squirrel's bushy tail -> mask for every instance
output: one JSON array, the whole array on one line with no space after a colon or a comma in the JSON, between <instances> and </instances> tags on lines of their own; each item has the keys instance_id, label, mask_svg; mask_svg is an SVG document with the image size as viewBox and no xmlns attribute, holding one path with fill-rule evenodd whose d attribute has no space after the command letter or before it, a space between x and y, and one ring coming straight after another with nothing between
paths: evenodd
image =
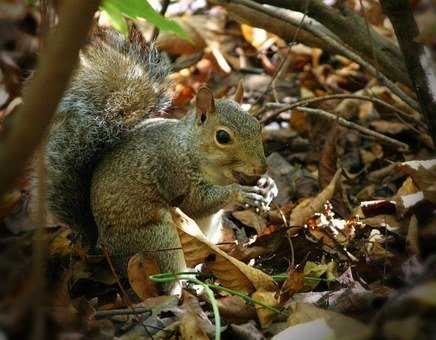
<instances>
[{"instance_id":1,"label":"squirrel's bushy tail","mask_svg":"<svg viewBox=\"0 0 436 340\"><path fill-rule=\"evenodd\" d=\"M170 86L168 78L170 67L168 59L152 47L148 47L136 32L127 40L119 34L111 31L100 31L94 35L89 46L81 54L80 63L68 89L61 102L48 135L46 154L47 188L47 205L50 212L58 219L82 233L93 246L97 240L97 230L90 207L90 191L92 174L96 164L107 149L112 147L140 122L151 115L160 113L169 106L171 97L169 91Z\"/></svg>"}]
</instances>

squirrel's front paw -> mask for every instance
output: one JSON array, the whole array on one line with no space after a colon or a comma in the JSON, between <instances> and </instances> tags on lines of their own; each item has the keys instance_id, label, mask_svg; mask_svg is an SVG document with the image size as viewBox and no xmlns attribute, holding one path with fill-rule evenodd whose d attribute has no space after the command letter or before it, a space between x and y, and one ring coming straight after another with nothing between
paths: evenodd
<instances>
[{"instance_id":1,"label":"squirrel's front paw","mask_svg":"<svg viewBox=\"0 0 436 340\"><path fill-rule=\"evenodd\" d=\"M278 193L278 188L275 182L272 178L267 175L263 175L258 181L257 186L261 188L264 197L267 202L267 206L269 209L269 206L273 200L277 197Z\"/></svg>"},{"instance_id":2,"label":"squirrel's front paw","mask_svg":"<svg viewBox=\"0 0 436 340\"><path fill-rule=\"evenodd\" d=\"M259 180L256 186L244 186L238 185L239 199L242 204L246 207L252 206L256 208L256 210L265 211L269 211L269 206L272 201L278 194L278 190L276 185L273 179L268 176L262 176Z\"/></svg>"}]
</instances>

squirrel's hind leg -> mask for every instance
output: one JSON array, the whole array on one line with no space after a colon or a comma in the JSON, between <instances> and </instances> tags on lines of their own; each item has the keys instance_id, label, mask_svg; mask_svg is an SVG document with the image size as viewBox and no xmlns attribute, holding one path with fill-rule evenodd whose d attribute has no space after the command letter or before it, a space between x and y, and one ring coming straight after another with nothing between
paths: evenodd
<instances>
[{"instance_id":1,"label":"squirrel's hind leg","mask_svg":"<svg viewBox=\"0 0 436 340\"><path fill-rule=\"evenodd\" d=\"M174 273L186 271L186 264L179 237L176 228L171 219L166 220L144 225L125 228L118 228L114 227L106 229L101 227L100 244L106 247L110 254L117 269L122 276L126 276L127 266L129 258L138 253L142 253L144 257L154 259L157 263L161 273L171 272ZM178 296L181 292L181 286L177 283L162 284L161 288L164 293Z\"/></svg>"}]
</instances>

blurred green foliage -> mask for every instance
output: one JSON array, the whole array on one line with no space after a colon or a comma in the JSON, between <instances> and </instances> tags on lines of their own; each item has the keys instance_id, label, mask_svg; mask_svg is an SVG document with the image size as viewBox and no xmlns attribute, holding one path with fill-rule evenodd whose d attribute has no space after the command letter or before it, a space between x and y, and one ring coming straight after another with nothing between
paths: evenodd
<instances>
[{"instance_id":1,"label":"blurred green foliage","mask_svg":"<svg viewBox=\"0 0 436 340\"><path fill-rule=\"evenodd\" d=\"M136 19L144 19L157 27L163 31L172 31L182 38L187 39L189 38L181 26L174 21L166 18L155 11L148 2L147 0L104 0L100 8L109 18L113 27L127 36L128 28L125 18Z\"/></svg>"}]
</instances>

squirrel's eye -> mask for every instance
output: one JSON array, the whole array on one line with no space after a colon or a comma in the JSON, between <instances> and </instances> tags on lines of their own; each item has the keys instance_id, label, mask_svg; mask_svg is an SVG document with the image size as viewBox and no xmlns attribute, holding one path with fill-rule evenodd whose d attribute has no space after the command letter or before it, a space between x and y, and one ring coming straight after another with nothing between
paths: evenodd
<instances>
[{"instance_id":1,"label":"squirrel's eye","mask_svg":"<svg viewBox=\"0 0 436 340\"><path fill-rule=\"evenodd\" d=\"M218 130L216 134L216 140L221 144L226 144L230 143L231 139L231 137L229 133L223 130Z\"/></svg>"}]
</instances>

